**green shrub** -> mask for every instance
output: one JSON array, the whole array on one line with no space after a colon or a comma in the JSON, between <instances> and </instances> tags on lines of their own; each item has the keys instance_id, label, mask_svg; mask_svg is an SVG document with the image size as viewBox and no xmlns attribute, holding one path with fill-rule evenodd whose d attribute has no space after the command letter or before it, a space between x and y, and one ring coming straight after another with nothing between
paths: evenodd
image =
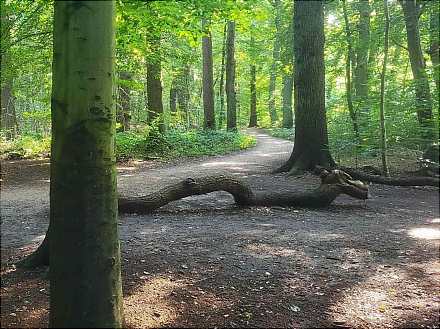
<instances>
[{"instance_id":1,"label":"green shrub","mask_svg":"<svg viewBox=\"0 0 440 329\"><path fill-rule=\"evenodd\" d=\"M40 135L22 135L11 141L4 140L3 138L0 142L0 153L3 157L10 158L28 158L45 157L49 155L50 153L51 140L50 137L44 137Z\"/></svg>"}]
</instances>

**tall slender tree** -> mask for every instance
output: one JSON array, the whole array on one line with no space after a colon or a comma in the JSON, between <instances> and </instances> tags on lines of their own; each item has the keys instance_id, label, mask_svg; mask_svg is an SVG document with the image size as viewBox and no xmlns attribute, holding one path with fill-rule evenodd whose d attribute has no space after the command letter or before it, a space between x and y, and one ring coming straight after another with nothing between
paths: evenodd
<instances>
[{"instance_id":1,"label":"tall slender tree","mask_svg":"<svg viewBox=\"0 0 440 329\"><path fill-rule=\"evenodd\" d=\"M440 52L439 45L439 39L440 17L440 12L439 8L440 6L438 2L434 1L431 5L430 20L430 43L429 52L431 60L433 67L434 74L434 78L436 85L436 93L438 97L440 94L440 63L439 56L440 58L439 50Z\"/></svg>"},{"instance_id":2,"label":"tall slender tree","mask_svg":"<svg viewBox=\"0 0 440 329\"><path fill-rule=\"evenodd\" d=\"M161 79L161 70L160 47L160 38L154 37L149 39L149 44L153 51L153 55L147 59L147 96L148 104L147 102L148 112L148 121L151 123L155 122L158 125L159 131L163 132L165 129L163 118L162 84Z\"/></svg>"},{"instance_id":3,"label":"tall slender tree","mask_svg":"<svg viewBox=\"0 0 440 329\"><path fill-rule=\"evenodd\" d=\"M204 129L215 129L214 97L213 80L213 67L212 44L211 32L209 29L208 23L206 19L203 19L202 23L203 29L205 34L202 39L203 68L203 95L204 117Z\"/></svg>"},{"instance_id":4,"label":"tall slender tree","mask_svg":"<svg viewBox=\"0 0 440 329\"><path fill-rule=\"evenodd\" d=\"M434 125L432 111L432 102L427 74L420 41L419 20L421 7L420 6L420 1L412 0L399 0L400 3L403 9L407 34L408 49L413 76L416 98L416 107L417 115L421 131L421 145L424 146L428 145L434 141L435 137Z\"/></svg>"},{"instance_id":5,"label":"tall slender tree","mask_svg":"<svg viewBox=\"0 0 440 329\"><path fill-rule=\"evenodd\" d=\"M52 108L52 133L50 211L50 327L60 328L65 327L122 327L122 297L120 263L120 250L117 225L117 201L114 147L115 121L115 106L112 94L114 74L114 1L56 1L54 13L54 46Z\"/></svg>"},{"instance_id":6,"label":"tall slender tree","mask_svg":"<svg viewBox=\"0 0 440 329\"><path fill-rule=\"evenodd\" d=\"M278 120L278 116L275 105L275 97L276 83L278 67L278 63L280 59L280 52L281 44L280 40L281 34L281 0L273 0L273 4L275 12L275 25L276 29L273 50L273 55L270 73L268 104L268 107L272 126Z\"/></svg>"},{"instance_id":7,"label":"tall slender tree","mask_svg":"<svg viewBox=\"0 0 440 329\"><path fill-rule=\"evenodd\" d=\"M293 20L291 19L290 18L287 30L284 37L281 58L283 66L282 74L283 78L282 101L282 111L283 117L282 124L283 128L292 128L293 126L292 98L293 94L293 83L294 79L293 68L293 45L294 41L293 36ZM291 14L291 18L294 16Z\"/></svg>"},{"instance_id":8,"label":"tall slender tree","mask_svg":"<svg viewBox=\"0 0 440 329\"><path fill-rule=\"evenodd\" d=\"M389 39L389 32L390 20L388 6L388 0L384 0L385 27L384 38L384 56L381 75L380 96L380 110L379 108L380 116L380 146L381 150L382 170L385 176L389 177L389 171L387 161L387 145L386 136L385 113L385 97L386 89L385 91L386 72L388 59Z\"/></svg>"},{"instance_id":9,"label":"tall slender tree","mask_svg":"<svg viewBox=\"0 0 440 329\"><path fill-rule=\"evenodd\" d=\"M235 85L235 21L228 21L227 33L226 46L226 85L227 111L227 130L235 130L237 127L236 102Z\"/></svg>"},{"instance_id":10,"label":"tall slender tree","mask_svg":"<svg viewBox=\"0 0 440 329\"><path fill-rule=\"evenodd\" d=\"M285 164L277 170L278 172L289 171L293 174L307 170L313 170L317 164L328 167L334 166L334 161L331 156L328 146L328 138L325 105L324 48L324 24L323 1L296 1L294 7L294 68L294 81L295 131L295 143L291 156Z\"/></svg>"},{"instance_id":11,"label":"tall slender tree","mask_svg":"<svg viewBox=\"0 0 440 329\"><path fill-rule=\"evenodd\" d=\"M219 93L220 104L219 117L219 128L222 128L225 116L224 105L224 101L225 85L224 81L225 75L225 64L226 46L227 28L227 24L224 24L223 32L222 51L221 65L220 72Z\"/></svg>"},{"instance_id":12,"label":"tall slender tree","mask_svg":"<svg viewBox=\"0 0 440 329\"><path fill-rule=\"evenodd\" d=\"M132 78L131 74L125 71L121 71L119 75L120 84L118 90L118 96L119 100L117 108L117 122L121 124L122 131L128 131L130 128L130 121L131 117L130 108L130 89L127 84Z\"/></svg>"}]
</instances>

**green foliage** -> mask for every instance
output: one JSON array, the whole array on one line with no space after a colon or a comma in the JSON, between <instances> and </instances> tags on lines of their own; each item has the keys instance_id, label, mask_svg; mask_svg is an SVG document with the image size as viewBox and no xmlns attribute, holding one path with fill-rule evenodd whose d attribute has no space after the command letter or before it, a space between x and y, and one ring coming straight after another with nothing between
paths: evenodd
<instances>
[{"instance_id":1,"label":"green foliage","mask_svg":"<svg viewBox=\"0 0 440 329\"><path fill-rule=\"evenodd\" d=\"M187 131L179 130L170 130L161 135L156 129L152 129L137 133L133 132L121 132L116 134L116 156L119 161L136 158L138 159L161 158L166 159L184 157L194 157L206 155L217 155L248 148L255 145L255 138L238 132L216 131L191 130Z\"/></svg>"},{"instance_id":2,"label":"green foliage","mask_svg":"<svg viewBox=\"0 0 440 329\"><path fill-rule=\"evenodd\" d=\"M40 135L35 134L33 135L22 135L11 141L6 141L8 140L2 138L0 141L0 156L12 159L29 158L46 157L50 154L50 150L51 142L50 137L44 137Z\"/></svg>"},{"instance_id":3,"label":"green foliage","mask_svg":"<svg viewBox=\"0 0 440 329\"><path fill-rule=\"evenodd\" d=\"M293 141L294 140L295 132L294 128L290 129L286 128L267 128L269 129L265 129L271 136L279 138Z\"/></svg>"}]
</instances>

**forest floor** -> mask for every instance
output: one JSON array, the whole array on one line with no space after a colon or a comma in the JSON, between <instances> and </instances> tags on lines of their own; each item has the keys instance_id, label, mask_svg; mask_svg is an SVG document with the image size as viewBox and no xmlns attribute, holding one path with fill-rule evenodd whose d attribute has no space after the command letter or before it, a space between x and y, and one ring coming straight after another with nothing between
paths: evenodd
<instances>
[{"instance_id":1,"label":"forest floor","mask_svg":"<svg viewBox=\"0 0 440 329\"><path fill-rule=\"evenodd\" d=\"M223 192L189 198L175 202L150 215L121 215L119 221L122 252L122 270L126 327L336 327L341 328L438 327L440 298L440 272L439 255L440 235L439 190L431 187L394 187L372 184L370 188L371 198L365 202L340 196L331 207L319 210L274 207L236 208L231 196ZM14 267L14 263L35 249L42 240L48 224L49 208L49 164L47 160L4 162L1 201L1 327L44 327L48 325L49 287L46 268L28 272ZM291 142L271 137L257 130L252 130L257 137L257 147L227 155L167 164L152 162L134 162L119 165L119 190L122 195L142 195L182 179L215 173L228 173L242 178L255 189L272 190L301 190L315 188L319 183L316 177L309 175L289 178L268 173L288 158L292 147Z\"/></svg>"}]
</instances>

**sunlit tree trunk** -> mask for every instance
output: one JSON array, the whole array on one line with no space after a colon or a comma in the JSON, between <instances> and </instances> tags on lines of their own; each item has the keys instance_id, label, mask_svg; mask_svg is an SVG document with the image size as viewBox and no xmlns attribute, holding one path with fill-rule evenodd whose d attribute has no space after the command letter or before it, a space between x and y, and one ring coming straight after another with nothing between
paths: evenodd
<instances>
[{"instance_id":1,"label":"sunlit tree trunk","mask_svg":"<svg viewBox=\"0 0 440 329\"><path fill-rule=\"evenodd\" d=\"M256 82L256 66L257 65L253 64L250 67L250 114L249 127L256 127L258 126L257 109L257 103Z\"/></svg>"},{"instance_id":2,"label":"sunlit tree trunk","mask_svg":"<svg viewBox=\"0 0 440 329\"><path fill-rule=\"evenodd\" d=\"M425 68L425 63L422 52L420 40L419 25L420 3L413 0L399 0L402 6L405 18L405 23L406 27L408 48L411 66L413 74L416 98L416 107L417 115L421 130L421 145L424 146L428 145L434 141L434 136L435 136L432 112L432 103L428 79Z\"/></svg>"},{"instance_id":3,"label":"sunlit tree trunk","mask_svg":"<svg viewBox=\"0 0 440 329\"><path fill-rule=\"evenodd\" d=\"M345 68L346 92L347 105L348 107L350 117L352 121L354 133L356 138L356 143L358 147L360 144L360 139L358 123L357 114L353 104L353 91L351 78L352 74L352 65L355 56L353 51L351 31L349 23L346 2L345 0L342 0L345 27L347 47L346 64Z\"/></svg>"},{"instance_id":4,"label":"sunlit tree trunk","mask_svg":"<svg viewBox=\"0 0 440 329\"><path fill-rule=\"evenodd\" d=\"M368 113L369 115L368 90L368 60L370 40L370 7L369 0L359 0L356 4L358 9L359 19L357 30L358 35L356 49L356 65L354 69L354 82L355 100L357 116L357 120L361 135L367 128L369 120Z\"/></svg>"},{"instance_id":5,"label":"sunlit tree trunk","mask_svg":"<svg viewBox=\"0 0 440 329\"><path fill-rule=\"evenodd\" d=\"M212 42L211 33L208 26L208 22L204 19L202 24L206 34L202 39L203 66L203 95L204 117L204 129L215 129L214 97L213 80L213 65L212 46Z\"/></svg>"},{"instance_id":6,"label":"sunlit tree trunk","mask_svg":"<svg viewBox=\"0 0 440 329\"><path fill-rule=\"evenodd\" d=\"M119 98L119 103L117 109L117 122L121 124L122 131L128 131L130 128L131 111L130 108L130 89L125 83L130 81L132 78L130 73L126 72L120 72L119 79L122 81L120 85L118 94Z\"/></svg>"},{"instance_id":7,"label":"sunlit tree trunk","mask_svg":"<svg viewBox=\"0 0 440 329\"><path fill-rule=\"evenodd\" d=\"M385 112L385 85L386 71L388 59L389 37L389 28L390 22L388 8L388 0L384 0L385 27L384 40L384 57L382 71L381 75L380 98L380 142L381 150L382 170L384 175L388 177L389 175L389 171L387 161L387 144L386 139Z\"/></svg>"},{"instance_id":8,"label":"sunlit tree trunk","mask_svg":"<svg viewBox=\"0 0 440 329\"><path fill-rule=\"evenodd\" d=\"M280 49L281 45L280 41L281 25L281 0L274 0L273 4L275 12L275 25L276 29L273 50L273 54L272 63L270 71L269 90L268 103L268 107L272 126L278 119L275 103L275 94L277 74L278 67L278 63L280 59Z\"/></svg>"},{"instance_id":9,"label":"sunlit tree trunk","mask_svg":"<svg viewBox=\"0 0 440 329\"><path fill-rule=\"evenodd\" d=\"M289 159L277 172L289 171L293 174L306 170L313 170L317 164L329 168L335 164L328 149L328 140L325 105L324 28L323 1L296 1L294 7L294 68L294 96L295 116L295 142L293 151Z\"/></svg>"},{"instance_id":10,"label":"sunlit tree trunk","mask_svg":"<svg viewBox=\"0 0 440 329\"><path fill-rule=\"evenodd\" d=\"M115 121L115 106L112 94L114 74L114 1L56 1L54 15L54 46L52 108L52 132L50 210L50 316L49 327L97 328L122 326L122 299L120 261L120 250L117 225L117 201L114 147Z\"/></svg>"},{"instance_id":11,"label":"sunlit tree trunk","mask_svg":"<svg viewBox=\"0 0 440 329\"><path fill-rule=\"evenodd\" d=\"M235 82L235 21L228 21L227 35L226 46L226 85L227 111L227 130L235 130L237 126L236 117L236 105Z\"/></svg>"},{"instance_id":12,"label":"sunlit tree trunk","mask_svg":"<svg viewBox=\"0 0 440 329\"><path fill-rule=\"evenodd\" d=\"M431 60L433 67L434 74L434 78L436 85L436 90L437 98L440 94L440 81L439 83L440 75L439 48L439 30L440 26L439 9L440 4L434 0L431 11L430 16L430 45L429 52Z\"/></svg>"},{"instance_id":13,"label":"sunlit tree trunk","mask_svg":"<svg viewBox=\"0 0 440 329\"><path fill-rule=\"evenodd\" d=\"M175 113L177 110L177 105L178 89L176 85L176 79L174 78L171 83L169 99L170 112Z\"/></svg>"}]
</instances>

